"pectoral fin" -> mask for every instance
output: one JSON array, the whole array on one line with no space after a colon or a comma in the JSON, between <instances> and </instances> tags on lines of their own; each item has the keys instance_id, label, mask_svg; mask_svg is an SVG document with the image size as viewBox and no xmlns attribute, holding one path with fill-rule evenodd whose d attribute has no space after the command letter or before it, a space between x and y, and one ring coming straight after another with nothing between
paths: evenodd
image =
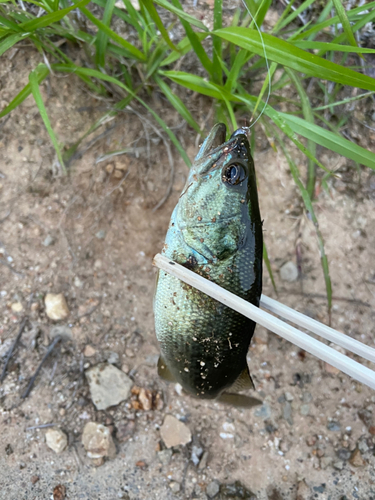
<instances>
[{"instance_id":1,"label":"pectoral fin","mask_svg":"<svg viewBox=\"0 0 375 500\"><path fill-rule=\"evenodd\" d=\"M158 371L158 375L164 380L171 382L176 382L176 381L173 375L170 371L162 356L159 356L157 367Z\"/></svg>"},{"instance_id":2,"label":"pectoral fin","mask_svg":"<svg viewBox=\"0 0 375 500\"><path fill-rule=\"evenodd\" d=\"M250 408L262 404L262 401L256 398L251 397L240 394L227 393L223 392L217 399L220 403L228 404L235 407Z\"/></svg>"},{"instance_id":3,"label":"pectoral fin","mask_svg":"<svg viewBox=\"0 0 375 500\"><path fill-rule=\"evenodd\" d=\"M233 393L244 390L250 389L255 390L255 387L249 372L247 365L245 369L244 369L236 380L230 388L230 392Z\"/></svg>"}]
</instances>

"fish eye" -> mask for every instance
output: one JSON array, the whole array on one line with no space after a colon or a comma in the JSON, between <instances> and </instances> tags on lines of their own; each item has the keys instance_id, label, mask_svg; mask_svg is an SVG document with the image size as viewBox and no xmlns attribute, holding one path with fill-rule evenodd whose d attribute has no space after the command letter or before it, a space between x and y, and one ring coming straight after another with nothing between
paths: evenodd
<instances>
[{"instance_id":1,"label":"fish eye","mask_svg":"<svg viewBox=\"0 0 375 500\"><path fill-rule=\"evenodd\" d=\"M245 179L246 175L245 169L240 165L238 164L232 164L223 168L222 174L222 178L223 182L225 182L231 185L237 185L240 183Z\"/></svg>"}]
</instances>

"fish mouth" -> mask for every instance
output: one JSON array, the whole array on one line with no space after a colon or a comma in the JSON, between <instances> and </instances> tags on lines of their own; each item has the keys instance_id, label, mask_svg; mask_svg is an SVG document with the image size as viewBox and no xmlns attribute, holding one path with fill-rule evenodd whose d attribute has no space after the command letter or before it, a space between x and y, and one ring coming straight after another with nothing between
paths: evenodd
<instances>
[{"instance_id":1,"label":"fish mouth","mask_svg":"<svg viewBox=\"0 0 375 500\"><path fill-rule=\"evenodd\" d=\"M227 126L223 123L217 123L211 130L209 134L205 140L195 160L200 160L206 157L211 154L212 155L223 147L230 147L235 138L237 140L238 136L243 135L247 139L247 128L240 128L233 132L233 133L227 142L226 138Z\"/></svg>"},{"instance_id":2,"label":"fish mouth","mask_svg":"<svg viewBox=\"0 0 375 500\"><path fill-rule=\"evenodd\" d=\"M246 162L250 154L250 148L247 136L247 130L244 128L240 128L233 132L230 138L226 142L226 125L222 123L217 123L212 129L200 149L195 159L191 172L189 182L194 178L194 174L199 177L219 168L230 158L238 162Z\"/></svg>"}]
</instances>

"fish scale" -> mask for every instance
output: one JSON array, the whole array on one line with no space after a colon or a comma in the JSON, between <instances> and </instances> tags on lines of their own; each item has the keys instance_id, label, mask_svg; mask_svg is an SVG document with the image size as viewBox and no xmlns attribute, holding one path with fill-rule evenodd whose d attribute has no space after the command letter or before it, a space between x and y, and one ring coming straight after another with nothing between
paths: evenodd
<instances>
[{"instance_id":1,"label":"fish scale","mask_svg":"<svg viewBox=\"0 0 375 500\"><path fill-rule=\"evenodd\" d=\"M169 258L227 289L258 307L262 286L262 227L259 210L254 167L246 132L240 129L225 143L225 125L217 124L204 142L194 162L178 203L173 211L162 253ZM225 391L231 392L243 373L248 373L246 358L249 345L255 326L254 322L165 272L159 270L154 301L155 329L161 349L160 370L168 370L168 378L178 381L186 391L200 398L216 398ZM233 183L237 174L244 177Z\"/></svg>"}]
</instances>

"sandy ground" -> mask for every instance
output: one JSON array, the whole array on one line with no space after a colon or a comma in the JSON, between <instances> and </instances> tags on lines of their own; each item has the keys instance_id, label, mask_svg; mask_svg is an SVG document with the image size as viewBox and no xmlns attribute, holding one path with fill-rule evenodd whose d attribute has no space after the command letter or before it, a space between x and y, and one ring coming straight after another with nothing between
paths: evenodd
<instances>
[{"instance_id":1,"label":"sandy ground","mask_svg":"<svg viewBox=\"0 0 375 500\"><path fill-rule=\"evenodd\" d=\"M249 411L189 398L159 379L156 372L158 348L154 332L152 306L155 276L151 263L153 255L161 249L169 218L186 178L187 169L174 151L175 171L172 193L160 210L152 209L166 193L171 173L164 143L147 124L132 113L125 113L97 133L108 131L85 151L71 164L69 176L55 175L54 151L32 98L27 99L0 128L0 311L0 354L3 361L24 315L29 315L28 323L0 391L0 499L53 499L53 489L60 484L66 487L66 499L208 499L206 488L215 479L221 486L239 481L249 492L232 496L223 490L215 498L298 499L320 499L374 499L375 393L258 326L247 358L263 406ZM320 191L315 205L330 264L333 289L332 326L374 347L375 281L375 176L363 169L360 176L348 161L322 154L323 162L332 169L340 162L341 179L330 180L330 193ZM281 301L321 321L328 322L324 283L314 226L305 214L284 157L271 150L260 129L255 157L265 238ZM75 77L52 77L40 87L59 141L71 145L105 109L102 103L85 92ZM163 409L143 411L134 396L107 411L97 411L92 403L84 370L110 358L133 379L135 386L161 392ZM70 314L60 325L70 326L74 340L58 346L44 366L28 399L19 398L46 350L54 323L45 315L44 298L48 292L65 294ZM117 450L116 457L96 468L81 445L82 429L89 420L104 424L112 430ZM37 55L30 49L22 49L10 60L3 56L1 67L1 107L9 102L34 66ZM166 452L159 430L167 413L176 416L190 428L193 442ZM57 424L69 437L69 446L59 455L45 444L45 428L34 428L49 423ZM303 279L290 283L280 280L279 270L288 260L301 265ZM196 151L195 138L184 126L175 130L192 159ZM139 154L120 155L97 164L98 156L128 146L138 149ZM199 466L190 461L193 444L205 452ZM265 271L264 294L277 297ZM296 164L304 171L306 161L295 151ZM172 112L169 125L177 127L181 124ZM164 103L155 98L154 106L162 112ZM368 136L368 147L374 147L375 137ZM194 97L197 110L205 103Z\"/></svg>"}]
</instances>

